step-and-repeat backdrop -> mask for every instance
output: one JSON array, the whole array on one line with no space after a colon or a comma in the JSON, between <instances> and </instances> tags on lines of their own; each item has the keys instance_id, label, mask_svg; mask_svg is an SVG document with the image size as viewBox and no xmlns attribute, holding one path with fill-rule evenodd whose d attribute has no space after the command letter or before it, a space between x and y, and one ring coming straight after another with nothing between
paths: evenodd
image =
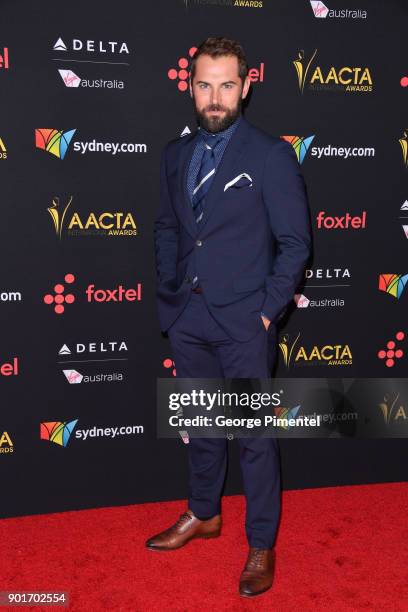
<instances>
[{"instance_id":1,"label":"step-and-repeat backdrop","mask_svg":"<svg viewBox=\"0 0 408 612\"><path fill-rule=\"evenodd\" d=\"M407 371L408 239L408 60L405 52L408 8L402 0L292 0L152 0L148 2L89 0L80 4L2 0L0 11L0 243L2 261L0 281L0 434L1 516L7 516L185 497L187 482L186 447L182 439L158 440L156 434L156 380L176 375L168 339L161 336L156 312L153 225L159 194L159 157L166 142L196 129L187 83L191 58L197 45L208 36L228 36L241 41L248 56L252 91L245 114L253 124L293 144L307 182L314 236L314 257L279 333L279 377L404 377ZM402 439L282 440L283 486L293 488L403 479L406 445ZM388 397L380 389L373 410L382 415L385 429L408 418L408 406L404 397ZM228 492L241 492L236 443L232 440Z\"/></svg>"}]
</instances>

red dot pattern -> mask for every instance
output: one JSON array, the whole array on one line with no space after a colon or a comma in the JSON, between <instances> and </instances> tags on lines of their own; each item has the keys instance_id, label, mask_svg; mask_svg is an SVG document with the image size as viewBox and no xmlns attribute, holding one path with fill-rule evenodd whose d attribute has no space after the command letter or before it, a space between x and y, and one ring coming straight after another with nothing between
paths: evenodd
<instances>
[{"instance_id":1,"label":"red dot pattern","mask_svg":"<svg viewBox=\"0 0 408 612\"><path fill-rule=\"evenodd\" d=\"M383 349L378 351L378 358L385 361L386 367L392 367L396 364L396 359L399 359L403 357L404 353L403 349L396 349L396 342L393 340L389 340L386 345L386 350ZM405 336L405 332L400 331L395 334L395 339L400 342L404 340Z\"/></svg>"},{"instance_id":2,"label":"red dot pattern","mask_svg":"<svg viewBox=\"0 0 408 612\"><path fill-rule=\"evenodd\" d=\"M408 87L408 76L407 78L406 76L401 78L400 83L402 87Z\"/></svg>"},{"instance_id":3,"label":"red dot pattern","mask_svg":"<svg viewBox=\"0 0 408 612\"><path fill-rule=\"evenodd\" d=\"M191 47L188 51L189 58L183 57L179 57L177 64L178 68L170 68L167 73L170 80L178 80L177 86L179 91L183 92L188 89L188 79L190 74L188 70L189 61L194 55L198 47Z\"/></svg>"},{"instance_id":4,"label":"red dot pattern","mask_svg":"<svg viewBox=\"0 0 408 612\"><path fill-rule=\"evenodd\" d=\"M72 294L68 294L64 295L65 289L65 285L59 283L54 286L54 295L50 294L46 294L43 299L44 303L48 305L55 304L54 308L55 314L61 314L65 311L64 302L67 304L72 304L75 300L75 296ZM72 274L66 274L64 278L65 283L70 284L75 281L75 276Z\"/></svg>"},{"instance_id":5,"label":"red dot pattern","mask_svg":"<svg viewBox=\"0 0 408 612\"><path fill-rule=\"evenodd\" d=\"M175 364L171 359L167 358L163 360L163 366L167 369L173 368L172 371L172 375L176 377L176 373Z\"/></svg>"}]
</instances>

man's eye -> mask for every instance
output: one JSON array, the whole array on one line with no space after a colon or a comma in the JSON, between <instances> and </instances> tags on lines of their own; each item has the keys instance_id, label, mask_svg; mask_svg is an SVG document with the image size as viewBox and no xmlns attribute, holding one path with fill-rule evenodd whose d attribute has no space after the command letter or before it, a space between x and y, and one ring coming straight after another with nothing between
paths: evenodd
<instances>
[{"instance_id":1,"label":"man's eye","mask_svg":"<svg viewBox=\"0 0 408 612\"><path fill-rule=\"evenodd\" d=\"M228 83L224 84L224 87L228 89L231 89L232 88L232 84Z\"/></svg>"},{"instance_id":2,"label":"man's eye","mask_svg":"<svg viewBox=\"0 0 408 612\"><path fill-rule=\"evenodd\" d=\"M207 84L203 83L200 83L199 86L199 88L204 89L207 87Z\"/></svg>"}]
</instances>

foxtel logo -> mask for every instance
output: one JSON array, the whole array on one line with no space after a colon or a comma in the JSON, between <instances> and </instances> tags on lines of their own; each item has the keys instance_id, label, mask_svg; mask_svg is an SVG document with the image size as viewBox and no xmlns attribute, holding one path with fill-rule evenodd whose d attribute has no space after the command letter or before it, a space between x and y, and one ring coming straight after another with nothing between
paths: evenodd
<instances>
[{"instance_id":1,"label":"foxtel logo","mask_svg":"<svg viewBox=\"0 0 408 612\"><path fill-rule=\"evenodd\" d=\"M0 69L9 69L9 51L7 47L4 47L2 53L0 53Z\"/></svg>"},{"instance_id":2,"label":"foxtel logo","mask_svg":"<svg viewBox=\"0 0 408 612\"><path fill-rule=\"evenodd\" d=\"M340 217L336 216L332 217L326 215L325 211L320 211L316 217L317 227L319 229L366 229L366 211L363 211L362 216L351 216L348 212L343 216Z\"/></svg>"},{"instance_id":3,"label":"foxtel logo","mask_svg":"<svg viewBox=\"0 0 408 612\"><path fill-rule=\"evenodd\" d=\"M79 384L83 382L85 383L100 382L121 382L123 379L123 375L122 373L98 374L89 376L85 376L73 369L67 370L62 370L69 384Z\"/></svg>"}]
</instances>

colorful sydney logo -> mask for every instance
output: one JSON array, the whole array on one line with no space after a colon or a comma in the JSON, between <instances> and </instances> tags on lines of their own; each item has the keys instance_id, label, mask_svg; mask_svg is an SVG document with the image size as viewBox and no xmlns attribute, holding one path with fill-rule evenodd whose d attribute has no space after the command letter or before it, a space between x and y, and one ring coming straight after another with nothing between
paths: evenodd
<instances>
[{"instance_id":1,"label":"colorful sydney logo","mask_svg":"<svg viewBox=\"0 0 408 612\"><path fill-rule=\"evenodd\" d=\"M73 431L79 419L77 419L70 422L46 422L40 424L40 439L47 440L61 446L66 447Z\"/></svg>"},{"instance_id":2,"label":"colorful sydney logo","mask_svg":"<svg viewBox=\"0 0 408 612\"><path fill-rule=\"evenodd\" d=\"M397 299L400 298L408 281L408 274L403 275L391 274L380 274L379 279L379 290L387 293Z\"/></svg>"},{"instance_id":3,"label":"colorful sydney logo","mask_svg":"<svg viewBox=\"0 0 408 612\"><path fill-rule=\"evenodd\" d=\"M280 407L274 407L275 416L279 419L284 420L283 423L279 423L279 427L283 429L288 430L292 425L288 424L290 419L295 419L298 413L301 406L299 405L292 408Z\"/></svg>"},{"instance_id":4,"label":"colorful sydney logo","mask_svg":"<svg viewBox=\"0 0 408 612\"><path fill-rule=\"evenodd\" d=\"M301 165L309 148L311 143L315 136L313 135L308 137L294 136L281 136L281 138L291 144L296 154L298 160Z\"/></svg>"},{"instance_id":5,"label":"colorful sydney logo","mask_svg":"<svg viewBox=\"0 0 408 612\"><path fill-rule=\"evenodd\" d=\"M408 168L408 130L403 131L403 136L399 141L400 144L402 149L403 161L405 167Z\"/></svg>"},{"instance_id":6,"label":"colorful sydney logo","mask_svg":"<svg viewBox=\"0 0 408 612\"><path fill-rule=\"evenodd\" d=\"M65 131L47 128L35 129L35 143L37 148L44 150L57 157L62 160L63 160L65 156L72 138L76 131L76 129Z\"/></svg>"}]
</instances>

